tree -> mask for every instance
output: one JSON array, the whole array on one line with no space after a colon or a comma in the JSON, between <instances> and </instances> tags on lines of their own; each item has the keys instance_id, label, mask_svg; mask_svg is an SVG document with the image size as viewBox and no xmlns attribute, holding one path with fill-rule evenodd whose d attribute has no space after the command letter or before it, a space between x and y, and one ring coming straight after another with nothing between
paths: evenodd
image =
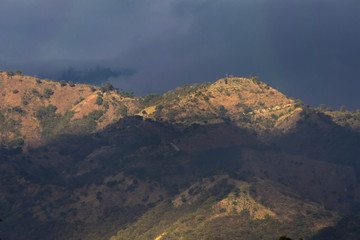
<instances>
[{"instance_id":1,"label":"tree","mask_svg":"<svg viewBox=\"0 0 360 240\"><path fill-rule=\"evenodd\" d=\"M319 106L319 110L324 111L328 110L327 109L326 105L322 104Z\"/></svg>"},{"instance_id":2,"label":"tree","mask_svg":"<svg viewBox=\"0 0 360 240\"><path fill-rule=\"evenodd\" d=\"M113 85L109 82L107 82L102 88L101 86L101 91L103 92L107 92L115 90L114 89Z\"/></svg>"},{"instance_id":3,"label":"tree","mask_svg":"<svg viewBox=\"0 0 360 240\"><path fill-rule=\"evenodd\" d=\"M46 98L50 98L50 96L54 94L53 90L49 88L45 88L44 91L44 97Z\"/></svg>"},{"instance_id":4,"label":"tree","mask_svg":"<svg viewBox=\"0 0 360 240\"><path fill-rule=\"evenodd\" d=\"M15 75L14 71L10 70L6 72L7 76L11 77Z\"/></svg>"},{"instance_id":5,"label":"tree","mask_svg":"<svg viewBox=\"0 0 360 240\"><path fill-rule=\"evenodd\" d=\"M68 82L68 83L70 87L74 87L75 85L75 83L71 81Z\"/></svg>"},{"instance_id":6,"label":"tree","mask_svg":"<svg viewBox=\"0 0 360 240\"><path fill-rule=\"evenodd\" d=\"M345 106L343 104L340 108L340 112L347 112L347 110Z\"/></svg>"},{"instance_id":7,"label":"tree","mask_svg":"<svg viewBox=\"0 0 360 240\"><path fill-rule=\"evenodd\" d=\"M95 104L100 105L104 104L103 103L103 98L100 96L98 96L96 100Z\"/></svg>"},{"instance_id":8,"label":"tree","mask_svg":"<svg viewBox=\"0 0 360 240\"><path fill-rule=\"evenodd\" d=\"M60 83L60 87L61 85L62 87L67 85L66 81L64 80L62 80L58 83Z\"/></svg>"},{"instance_id":9,"label":"tree","mask_svg":"<svg viewBox=\"0 0 360 240\"><path fill-rule=\"evenodd\" d=\"M259 85L261 83L258 76L254 76L253 74L249 74L251 75L249 76L251 80L255 83Z\"/></svg>"},{"instance_id":10,"label":"tree","mask_svg":"<svg viewBox=\"0 0 360 240\"><path fill-rule=\"evenodd\" d=\"M227 112L227 109L222 105L220 105L218 111L219 116L222 118L224 118Z\"/></svg>"}]
</instances>

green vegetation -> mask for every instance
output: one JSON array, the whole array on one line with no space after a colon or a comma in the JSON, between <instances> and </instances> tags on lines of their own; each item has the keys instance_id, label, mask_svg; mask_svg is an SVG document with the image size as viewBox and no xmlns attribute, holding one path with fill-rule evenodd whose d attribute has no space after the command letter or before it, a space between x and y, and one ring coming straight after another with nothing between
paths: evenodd
<instances>
[{"instance_id":1,"label":"green vegetation","mask_svg":"<svg viewBox=\"0 0 360 240\"><path fill-rule=\"evenodd\" d=\"M299 99L295 99L295 108L301 107L305 106L304 105L303 101Z\"/></svg>"},{"instance_id":2,"label":"green vegetation","mask_svg":"<svg viewBox=\"0 0 360 240\"><path fill-rule=\"evenodd\" d=\"M12 110L15 112L20 113L24 113L23 109L19 106L15 106L15 108L14 106Z\"/></svg>"},{"instance_id":3,"label":"green vegetation","mask_svg":"<svg viewBox=\"0 0 360 240\"><path fill-rule=\"evenodd\" d=\"M10 70L6 72L7 76L10 77L11 77L15 75L14 71Z\"/></svg>"},{"instance_id":4,"label":"green vegetation","mask_svg":"<svg viewBox=\"0 0 360 240\"><path fill-rule=\"evenodd\" d=\"M118 113L122 116L127 116L128 114L128 110L126 106L121 102L120 101L118 109Z\"/></svg>"},{"instance_id":5,"label":"green vegetation","mask_svg":"<svg viewBox=\"0 0 360 240\"><path fill-rule=\"evenodd\" d=\"M249 79L250 77L250 80L254 82L254 83L259 85L261 82L262 81L260 81L258 76L254 76L253 74L250 74Z\"/></svg>"},{"instance_id":6,"label":"green vegetation","mask_svg":"<svg viewBox=\"0 0 360 240\"><path fill-rule=\"evenodd\" d=\"M15 119L11 117L8 113L4 112L0 112L0 131L1 135L0 142L0 158L1 156L1 145L4 145L11 149L18 148L23 146L24 142L19 139L23 138L21 133L19 129L21 128L22 124L22 123L21 119Z\"/></svg>"},{"instance_id":7,"label":"green vegetation","mask_svg":"<svg viewBox=\"0 0 360 240\"><path fill-rule=\"evenodd\" d=\"M344 112L342 113L347 112L346 106L342 105L340 108L340 112Z\"/></svg>"},{"instance_id":8,"label":"green vegetation","mask_svg":"<svg viewBox=\"0 0 360 240\"><path fill-rule=\"evenodd\" d=\"M103 98L100 96L98 96L96 100L95 104L100 105L104 104L103 103Z\"/></svg>"},{"instance_id":9,"label":"green vegetation","mask_svg":"<svg viewBox=\"0 0 360 240\"><path fill-rule=\"evenodd\" d=\"M102 110L94 110L88 114L87 118L91 119L91 120L95 121L100 119L104 113Z\"/></svg>"},{"instance_id":10,"label":"green vegetation","mask_svg":"<svg viewBox=\"0 0 360 240\"><path fill-rule=\"evenodd\" d=\"M14 89L13 92L15 94L17 94L19 92L18 89Z\"/></svg>"},{"instance_id":11,"label":"green vegetation","mask_svg":"<svg viewBox=\"0 0 360 240\"><path fill-rule=\"evenodd\" d=\"M17 138L11 141L10 142L8 145L9 148L12 149L19 148L23 147L25 142L24 143L24 139L20 137L21 138Z\"/></svg>"},{"instance_id":12,"label":"green vegetation","mask_svg":"<svg viewBox=\"0 0 360 240\"><path fill-rule=\"evenodd\" d=\"M97 124L96 120L97 122L103 116L104 112L103 110L94 110L87 115L86 115L81 119L79 119L75 120L72 124L72 131L78 134L87 134L93 132L95 129L96 131Z\"/></svg>"},{"instance_id":13,"label":"green vegetation","mask_svg":"<svg viewBox=\"0 0 360 240\"><path fill-rule=\"evenodd\" d=\"M107 82L102 88L101 86L101 90L103 93L108 92L116 90L115 89L111 83Z\"/></svg>"},{"instance_id":14,"label":"green vegetation","mask_svg":"<svg viewBox=\"0 0 360 240\"><path fill-rule=\"evenodd\" d=\"M49 88L45 88L44 91L43 96L46 98L50 98L50 96L54 94L54 91L53 90Z\"/></svg>"},{"instance_id":15,"label":"green vegetation","mask_svg":"<svg viewBox=\"0 0 360 240\"><path fill-rule=\"evenodd\" d=\"M76 100L74 104L75 105L76 105L83 101L84 99L85 101L85 98L81 96L80 96L79 100Z\"/></svg>"},{"instance_id":16,"label":"green vegetation","mask_svg":"<svg viewBox=\"0 0 360 240\"><path fill-rule=\"evenodd\" d=\"M103 105L106 112L109 108L109 105L108 101L104 101Z\"/></svg>"},{"instance_id":17,"label":"green vegetation","mask_svg":"<svg viewBox=\"0 0 360 240\"><path fill-rule=\"evenodd\" d=\"M17 75L23 75L22 71L20 70L16 70L15 73Z\"/></svg>"},{"instance_id":18,"label":"green vegetation","mask_svg":"<svg viewBox=\"0 0 360 240\"><path fill-rule=\"evenodd\" d=\"M133 92L127 92L121 89L120 89L118 93L121 97L126 98L134 98L135 96Z\"/></svg>"},{"instance_id":19,"label":"green vegetation","mask_svg":"<svg viewBox=\"0 0 360 240\"><path fill-rule=\"evenodd\" d=\"M218 114L220 118L224 118L226 116L227 110L223 105L220 105L217 111Z\"/></svg>"},{"instance_id":20,"label":"green vegetation","mask_svg":"<svg viewBox=\"0 0 360 240\"><path fill-rule=\"evenodd\" d=\"M62 80L59 82L61 87L68 85L66 84L68 83L64 80Z\"/></svg>"},{"instance_id":21,"label":"green vegetation","mask_svg":"<svg viewBox=\"0 0 360 240\"><path fill-rule=\"evenodd\" d=\"M75 83L71 81L68 82L68 83L70 87L75 87Z\"/></svg>"},{"instance_id":22,"label":"green vegetation","mask_svg":"<svg viewBox=\"0 0 360 240\"><path fill-rule=\"evenodd\" d=\"M57 107L51 104L46 107L41 107L36 111L35 116L40 122L40 126L42 127L42 132L43 136L53 136L57 134L66 132L69 130L70 126L70 120L72 117L74 113L71 111L67 111L63 116L60 114L56 113Z\"/></svg>"},{"instance_id":23,"label":"green vegetation","mask_svg":"<svg viewBox=\"0 0 360 240\"><path fill-rule=\"evenodd\" d=\"M162 97L158 94L150 94L146 96L145 96L141 98L140 97L140 102L143 108L147 108L146 107L155 105L161 102Z\"/></svg>"},{"instance_id":24,"label":"green vegetation","mask_svg":"<svg viewBox=\"0 0 360 240\"><path fill-rule=\"evenodd\" d=\"M192 190L192 196L199 196L198 200L191 204L187 204L187 197L183 194L179 197L181 201L181 205L175 206L173 200L164 201L151 209L135 222L118 231L117 236L113 239L120 240L130 239L139 240L153 240L160 236L164 239L172 240L183 239L197 239L201 240L210 239L249 239L253 240L264 239L277 239L278 232L287 232L292 235L300 235L309 236L310 231L304 230L308 226L304 226L302 221L296 222L287 221L281 222L275 218L268 216L262 219L254 219L247 208L240 211L232 210L229 212L223 208L216 210L216 206L218 202L227 197L230 191L218 194L221 188L233 187L222 181L209 190ZM234 199L241 199L238 193L237 197L233 193ZM280 239L284 239L291 240L283 235Z\"/></svg>"}]
</instances>

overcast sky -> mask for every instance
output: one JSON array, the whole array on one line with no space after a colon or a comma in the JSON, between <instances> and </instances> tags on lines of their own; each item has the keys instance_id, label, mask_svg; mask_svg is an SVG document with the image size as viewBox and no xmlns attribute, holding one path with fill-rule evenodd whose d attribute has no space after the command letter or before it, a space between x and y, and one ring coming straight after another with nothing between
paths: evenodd
<instances>
[{"instance_id":1,"label":"overcast sky","mask_svg":"<svg viewBox=\"0 0 360 240\"><path fill-rule=\"evenodd\" d=\"M352 109L360 107L360 0L60 0L0 0L0 69L20 69L29 74L56 79L72 68L83 72L92 71L98 67L108 68L117 73L105 75L116 86L140 95L151 93L161 93L187 83L213 81L228 74L247 77L251 73L259 76L262 81L267 82L289 96L302 99L306 103L316 107L322 103L334 107L345 105Z\"/></svg>"}]
</instances>

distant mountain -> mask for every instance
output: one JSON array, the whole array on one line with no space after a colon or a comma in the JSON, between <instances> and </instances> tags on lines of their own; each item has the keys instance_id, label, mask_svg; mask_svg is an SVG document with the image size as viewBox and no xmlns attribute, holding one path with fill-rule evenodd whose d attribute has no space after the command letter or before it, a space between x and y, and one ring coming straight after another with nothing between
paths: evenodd
<instances>
[{"instance_id":1,"label":"distant mountain","mask_svg":"<svg viewBox=\"0 0 360 240\"><path fill-rule=\"evenodd\" d=\"M163 95L151 95L139 98L113 88L109 83L104 87L49 81L10 73L1 73L1 129L0 172L1 176L0 193L0 216L4 220L0 225L0 236L4 239L162 239L278 239L282 234L297 239L323 239L331 234L341 233L339 226L347 225L349 239L359 238L358 229L353 227L356 216L341 218L346 214L358 214L360 203L360 137L356 127L358 112L334 112L311 108L282 94L256 78L225 78L212 83L185 85Z\"/></svg>"}]
</instances>

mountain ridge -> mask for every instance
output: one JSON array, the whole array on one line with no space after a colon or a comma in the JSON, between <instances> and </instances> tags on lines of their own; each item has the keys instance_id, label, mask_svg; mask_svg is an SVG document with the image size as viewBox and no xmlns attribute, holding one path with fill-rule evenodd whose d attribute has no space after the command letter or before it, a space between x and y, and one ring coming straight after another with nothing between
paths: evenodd
<instances>
[{"instance_id":1,"label":"mountain ridge","mask_svg":"<svg viewBox=\"0 0 360 240\"><path fill-rule=\"evenodd\" d=\"M19 75L9 76L2 72L0 83L7 87L2 90L1 114L6 123L19 120L22 116L18 106L26 113L21 122L31 119L38 132L37 144L29 144L29 137L15 126L12 133L1 123L2 142L5 146L0 151L0 173L2 177L0 188L0 215L3 220L0 235L8 239L159 239L276 239L285 234L294 238L320 239L344 224L352 224L357 218L342 219L342 214L356 214L360 212L360 169L359 134L357 130L357 112L332 112L311 108L282 94L256 78L223 78L214 83L187 85L162 95L150 95L139 98L113 88L111 83L101 87L43 80ZM24 144L11 146L3 137L7 134L24 137ZM69 89L72 93L62 106L56 106ZM34 102L22 103L22 96L30 95ZM32 92L32 88L36 88L41 97ZM46 97L46 88L54 92ZM24 151L16 151L23 146Z\"/></svg>"}]
</instances>

